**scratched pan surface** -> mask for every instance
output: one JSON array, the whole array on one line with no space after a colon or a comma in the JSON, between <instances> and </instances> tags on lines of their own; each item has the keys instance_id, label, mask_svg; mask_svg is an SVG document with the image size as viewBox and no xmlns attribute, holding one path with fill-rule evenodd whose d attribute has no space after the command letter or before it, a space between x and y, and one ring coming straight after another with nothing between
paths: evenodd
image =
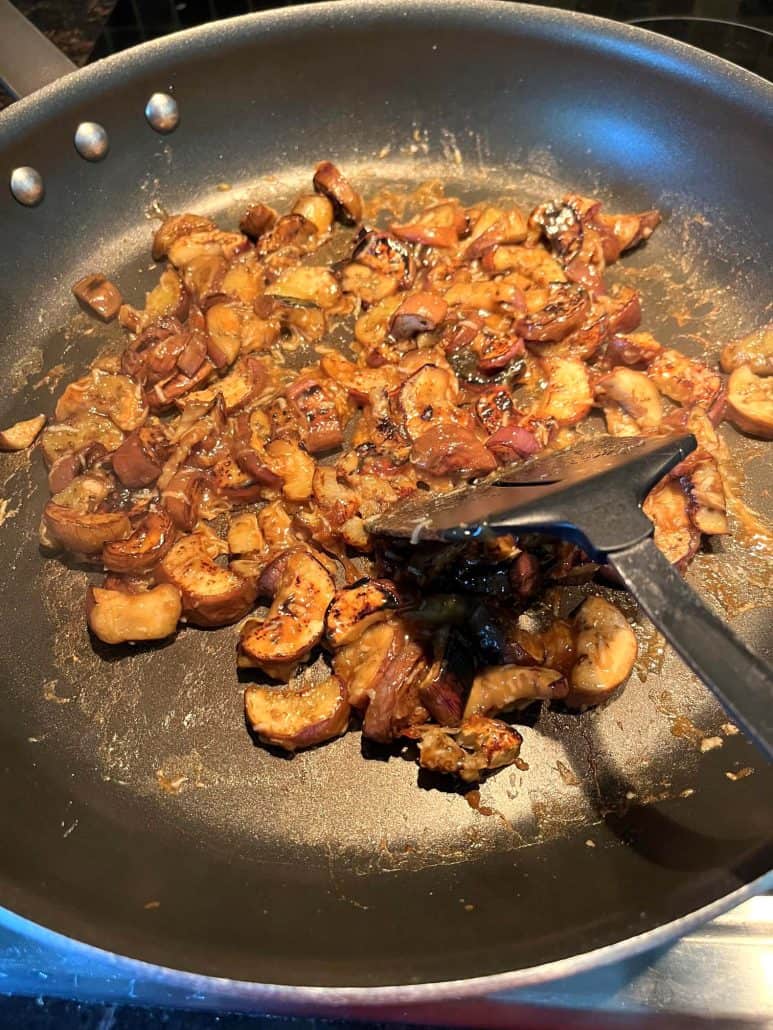
<instances>
[{"instance_id":1,"label":"scratched pan surface","mask_svg":"<svg viewBox=\"0 0 773 1030\"><path fill-rule=\"evenodd\" d=\"M86 574L40 558L35 533L45 495L40 457L0 457L4 578L0 643L0 901L10 912L89 944L164 967L289 988L271 998L301 998L303 985L326 988L316 1000L341 1000L340 988L368 988L360 1001L385 999L384 986L425 984L413 997L536 980L601 960L606 946L641 947L663 927L745 888L771 866L771 777L749 745L729 733L715 704L641 621L642 658L624 693L604 709L579 716L548 710L523 726L526 770L506 769L482 786L479 811L448 785L424 778L399 751L367 751L358 732L289 760L256 748L245 730L234 660L235 630L185 631L169 646L114 653L94 650L82 614ZM52 409L58 389L119 333L76 315L68 286L88 270L103 269L135 303L153 278L148 255L152 208L206 210L232 222L248 198L289 201L322 156L339 162L367 195L389 181L408 186L439 176L462 198L516 196L526 205L567 188L596 193L615 208L661 207L666 220L653 239L614 272L643 291L646 327L666 343L697 353L769 319L771 92L760 80L660 37L574 15L501 4L343 4L214 25L105 62L11 109L0 123L2 168L31 163L46 177L47 199L33 211L0 196L1 422ZM751 518L734 516L740 535L697 557L690 576L752 644L772 654L767 541ZM725 429L741 469L737 492L758 511L769 501L770 451ZM165 139L150 132L141 113L148 94L173 86L183 114L179 130ZM105 123L111 134L111 154L99 165L86 165L72 150L71 128L85 117ZM564 609L577 602L577 590L565 591ZM708 737L722 745L702 754Z\"/></svg>"}]
</instances>

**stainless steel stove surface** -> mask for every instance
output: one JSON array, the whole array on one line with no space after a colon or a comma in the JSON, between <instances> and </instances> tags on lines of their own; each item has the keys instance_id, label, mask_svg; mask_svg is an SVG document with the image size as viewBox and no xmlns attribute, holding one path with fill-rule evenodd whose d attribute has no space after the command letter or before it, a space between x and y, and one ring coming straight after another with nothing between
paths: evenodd
<instances>
[{"instance_id":1,"label":"stainless steel stove surface","mask_svg":"<svg viewBox=\"0 0 773 1030\"><path fill-rule=\"evenodd\" d=\"M378 1020L404 1025L541 1028L665 1027L669 1030L705 1026L735 1028L773 1025L773 894L762 894L667 946L584 974L486 998L410 1009L395 1007L374 1013L364 1008L314 1013L332 1030ZM95 1027L153 1027L212 1026L212 1021L191 1016L191 1010L252 1011L254 1006L231 985L196 995L166 984L149 966L146 978L127 973L112 957L86 952L51 934L34 940L12 930L0 929L0 993L37 999L40 1006L8 1010L8 1021L0 1005L0 1025ZM705 49L773 80L773 0L567 0L548 4L634 23ZM117 0L91 55L91 61L152 38L211 20L292 3L261 3L254 0ZM219 1015L213 1018L221 1028L265 1026L264 1020ZM137 1005L159 1006L144 1017L125 1019L121 1015ZM308 1027L317 1023L291 1018L271 1020L271 1026ZM43 998L77 999L78 1005L48 1008ZM766 887L773 891L773 873Z\"/></svg>"}]
</instances>

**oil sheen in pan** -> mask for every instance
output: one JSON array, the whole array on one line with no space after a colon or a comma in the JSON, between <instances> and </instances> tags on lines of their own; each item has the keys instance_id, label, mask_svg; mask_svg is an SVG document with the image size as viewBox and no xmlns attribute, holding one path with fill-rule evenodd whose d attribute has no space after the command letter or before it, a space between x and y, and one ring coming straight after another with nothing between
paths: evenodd
<instances>
[{"instance_id":1,"label":"oil sheen in pan","mask_svg":"<svg viewBox=\"0 0 773 1030\"><path fill-rule=\"evenodd\" d=\"M241 721L241 690L232 661L236 632L233 627L211 632L184 630L172 645L96 653L90 644L81 608L87 572L76 573L52 559L41 564L34 541L44 476L39 466L20 470L4 490L14 514L13 532L26 541L17 555L17 572L28 569L53 642L51 675L34 690L35 734L56 736L60 746L86 755L102 776L143 797L148 805L169 805L171 795L186 821L217 829L224 839L294 845L313 862L339 861L358 870L427 866L465 861L473 848L510 850L562 835L629 804L690 792L697 783L702 741L725 741L727 719L702 687L668 654L649 625L640 626L640 661L624 692L610 706L578 716L546 711L523 729L525 769L508 768L482 785L476 811L456 789L429 789L413 762L401 758L402 744L390 750L364 745L357 733L289 760L254 747ZM705 214L691 211L675 198L663 225L646 247L616 265L612 276L643 291L645 328L697 354L739 333L740 311L726 290L718 294L694 264L695 240L709 228ZM719 544L715 555L699 556L690 573L699 589L716 598L742 633L747 620L759 620L771 574L771 538L746 518L739 538ZM510 195L526 206L567 187L529 169L461 184L452 163L436 169L448 192L467 201ZM44 342L42 360L32 380L65 361L70 379L103 346L120 342L115 327L96 327L78 315L62 335ZM256 195L281 208L309 178L306 167L273 182L221 190L189 206L234 223L247 198ZM151 222L133 236L122 259L107 249L94 259L111 273L129 299L139 298L154 278L146 258ZM753 468L762 446L727 430L741 494L755 505ZM346 170L369 197L395 193L392 177L379 178L371 168ZM580 592L566 588L559 595L562 612L576 603ZM422 189L422 199L437 191L437 184ZM41 399L49 400L48 384L42 384ZM748 464L748 483L740 484ZM367 746L369 762L359 752Z\"/></svg>"}]
</instances>

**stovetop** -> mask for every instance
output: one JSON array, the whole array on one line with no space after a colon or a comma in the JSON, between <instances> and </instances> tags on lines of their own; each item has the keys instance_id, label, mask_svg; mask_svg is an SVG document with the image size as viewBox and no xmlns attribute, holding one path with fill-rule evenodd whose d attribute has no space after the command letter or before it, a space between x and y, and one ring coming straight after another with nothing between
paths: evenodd
<instances>
[{"instance_id":1,"label":"stovetop","mask_svg":"<svg viewBox=\"0 0 773 1030\"><path fill-rule=\"evenodd\" d=\"M638 25L709 51L773 81L773 0L562 0L556 3L549 1L539 5L558 7L602 16ZM92 53L93 60L165 34L209 21L274 7L293 6L302 0L275 0L263 3L258 0L118 0Z\"/></svg>"}]
</instances>

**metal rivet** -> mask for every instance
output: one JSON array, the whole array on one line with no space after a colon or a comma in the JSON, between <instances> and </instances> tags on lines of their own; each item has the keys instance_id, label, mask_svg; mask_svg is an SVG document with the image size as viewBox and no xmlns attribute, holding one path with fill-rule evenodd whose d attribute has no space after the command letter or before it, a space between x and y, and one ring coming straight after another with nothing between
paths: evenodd
<instances>
[{"instance_id":1,"label":"metal rivet","mask_svg":"<svg viewBox=\"0 0 773 1030\"><path fill-rule=\"evenodd\" d=\"M99 161L105 157L109 148L109 140L107 132L100 124L93 122L82 122L77 127L74 138L74 144L77 151L83 158L89 161Z\"/></svg>"},{"instance_id":2,"label":"metal rivet","mask_svg":"<svg viewBox=\"0 0 773 1030\"><path fill-rule=\"evenodd\" d=\"M180 119L179 107L177 102L171 95L164 93L154 93L150 98L145 107L145 115L148 122L155 131L165 134L170 133L176 129Z\"/></svg>"},{"instance_id":3,"label":"metal rivet","mask_svg":"<svg viewBox=\"0 0 773 1030\"><path fill-rule=\"evenodd\" d=\"M33 168L26 165L13 170L10 179L10 188L13 196L20 204L32 207L40 203L43 199L45 190L43 180L39 172Z\"/></svg>"}]
</instances>

